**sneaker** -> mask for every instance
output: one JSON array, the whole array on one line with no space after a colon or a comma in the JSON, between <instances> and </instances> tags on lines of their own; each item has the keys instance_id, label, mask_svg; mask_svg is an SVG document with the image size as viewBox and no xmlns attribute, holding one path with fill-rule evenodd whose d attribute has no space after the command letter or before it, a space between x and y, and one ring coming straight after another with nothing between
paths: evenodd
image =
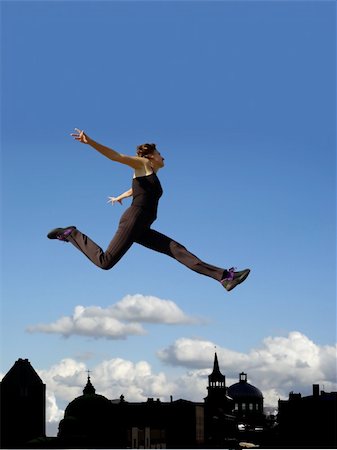
<instances>
[{"instance_id":1,"label":"sneaker","mask_svg":"<svg viewBox=\"0 0 337 450\"><path fill-rule=\"evenodd\" d=\"M232 268L228 270L228 275L222 280L221 281L222 286L228 291L230 291L245 280L248 276L250 272L250 269L246 269L242 271L235 272L233 267Z\"/></svg>"},{"instance_id":2,"label":"sneaker","mask_svg":"<svg viewBox=\"0 0 337 450\"><path fill-rule=\"evenodd\" d=\"M77 228L74 226L68 226L70 227L62 228L56 228L50 231L47 236L50 239L57 239L63 241L68 242L67 236L68 237L72 232L72 231Z\"/></svg>"}]
</instances>

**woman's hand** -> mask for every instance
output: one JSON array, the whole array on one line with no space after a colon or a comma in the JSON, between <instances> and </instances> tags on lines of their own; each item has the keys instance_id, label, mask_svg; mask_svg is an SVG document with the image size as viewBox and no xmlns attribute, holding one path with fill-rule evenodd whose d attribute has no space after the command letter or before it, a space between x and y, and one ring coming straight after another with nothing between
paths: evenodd
<instances>
[{"instance_id":1,"label":"woman's hand","mask_svg":"<svg viewBox=\"0 0 337 450\"><path fill-rule=\"evenodd\" d=\"M111 203L113 205L117 202L121 204L122 206L122 199L118 197L108 197L108 199L109 199L107 203Z\"/></svg>"},{"instance_id":2,"label":"woman's hand","mask_svg":"<svg viewBox=\"0 0 337 450\"><path fill-rule=\"evenodd\" d=\"M80 129L75 128L75 131L77 131L77 133L72 133L71 136L73 136L75 140L77 140L82 143L87 144L89 143L89 139L87 135L85 134L83 130L78 130Z\"/></svg>"},{"instance_id":3,"label":"woman's hand","mask_svg":"<svg viewBox=\"0 0 337 450\"><path fill-rule=\"evenodd\" d=\"M130 188L130 189L122 194L121 194L117 197L108 197L108 203L110 203L113 205L117 202L121 204L122 206L122 200L124 199L132 196L133 192L132 188Z\"/></svg>"}]
</instances>

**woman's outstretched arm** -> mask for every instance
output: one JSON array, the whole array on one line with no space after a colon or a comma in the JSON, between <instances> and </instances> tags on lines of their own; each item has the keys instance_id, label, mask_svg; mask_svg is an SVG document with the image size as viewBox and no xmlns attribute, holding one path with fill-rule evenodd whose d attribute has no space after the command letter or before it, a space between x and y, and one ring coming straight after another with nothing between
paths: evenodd
<instances>
[{"instance_id":1,"label":"woman's outstretched arm","mask_svg":"<svg viewBox=\"0 0 337 450\"><path fill-rule=\"evenodd\" d=\"M117 202L119 202L121 205L123 199L132 196L133 192L132 188L130 188L130 189L122 194L121 194L117 197L108 197L108 203L111 203L112 205Z\"/></svg>"},{"instance_id":2,"label":"woman's outstretched arm","mask_svg":"<svg viewBox=\"0 0 337 450\"><path fill-rule=\"evenodd\" d=\"M142 169L147 162L145 158L134 156L130 156L122 154L93 140L82 130L75 128L76 133L72 133L71 135L76 140L82 143L89 145L102 154L111 160L127 165L135 169Z\"/></svg>"}]
</instances>

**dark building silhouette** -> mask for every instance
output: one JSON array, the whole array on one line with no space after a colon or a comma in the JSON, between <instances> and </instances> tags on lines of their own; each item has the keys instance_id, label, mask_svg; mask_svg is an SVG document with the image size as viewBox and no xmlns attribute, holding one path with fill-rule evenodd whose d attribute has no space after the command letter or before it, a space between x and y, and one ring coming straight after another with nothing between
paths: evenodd
<instances>
[{"instance_id":1,"label":"dark building silhouette","mask_svg":"<svg viewBox=\"0 0 337 450\"><path fill-rule=\"evenodd\" d=\"M319 390L319 385L313 385L313 394L306 397L290 392L288 400L279 400L278 423L270 425L267 421L263 421L263 396L260 390L248 383L246 374L242 371L238 382L227 388L225 377L220 371L216 352L212 372L208 377L207 397L200 403L179 399L174 401L164 402L150 398L143 402L134 403L126 401L122 394L119 399L110 400L101 395L97 394L89 375L82 395L70 402L59 425L58 438L46 438L45 433L45 386L27 359L19 359L0 382L1 424L1 448L98 448L238 448L241 441L257 444L263 448L337 448L336 427L337 392L328 393ZM241 423L247 426L243 434L238 427Z\"/></svg>"},{"instance_id":2,"label":"dark building silhouette","mask_svg":"<svg viewBox=\"0 0 337 450\"><path fill-rule=\"evenodd\" d=\"M263 400L263 396L261 391L247 381L247 374L243 372L239 376L239 382L232 385L228 388L228 395L234 400L234 413L240 422L248 426L264 425Z\"/></svg>"},{"instance_id":3,"label":"dark building silhouette","mask_svg":"<svg viewBox=\"0 0 337 450\"><path fill-rule=\"evenodd\" d=\"M94 446L105 446L110 444L113 440L110 435L116 435L118 423L112 420L111 409L111 403L106 397L96 394L93 386L88 375L87 383L83 390L83 395L74 399L66 408L64 416L59 425L59 431L58 435L62 441L69 444L69 446L75 445Z\"/></svg>"},{"instance_id":4,"label":"dark building silhouette","mask_svg":"<svg viewBox=\"0 0 337 450\"><path fill-rule=\"evenodd\" d=\"M75 398L66 408L64 418L59 424L58 443L61 448L99 447L104 448L193 448L222 447L230 443L236 443L235 439L236 429L235 418L232 414L233 406L233 400L228 397L224 376L220 373L217 355L215 354L213 370L209 377L208 394L203 403L197 403L181 399L174 401L164 402L150 398L145 402L134 403L126 401L123 395L118 400L108 400L105 396L97 395L89 377L82 396Z\"/></svg>"},{"instance_id":5,"label":"dark building silhouette","mask_svg":"<svg viewBox=\"0 0 337 450\"><path fill-rule=\"evenodd\" d=\"M337 427L337 392L327 393L319 390L319 385L314 383L312 395L303 397L299 392L298 394L291 392L288 400L279 400L278 409L278 434L277 441L281 447L290 448L337 448L337 437L336 433Z\"/></svg>"},{"instance_id":6,"label":"dark building silhouette","mask_svg":"<svg viewBox=\"0 0 337 450\"><path fill-rule=\"evenodd\" d=\"M264 414L263 403L263 396L261 391L247 381L247 373L241 372L239 376L239 382L232 385L228 388L228 395L234 400L234 414L238 423L238 436L240 441L244 441L253 442L260 445L262 443L263 433L267 425L266 418Z\"/></svg>"},{"instance_id":7,"label":"dark building silhouette","mask_svg":"<svg viewBox=\"0 0 337 450\"><path fill-rule=\"evenodd\" d=\"M208 447L220 447L225 446L233 440L236 434L236 424L234 415L232 413L234 406L233 400L227 395L226 380L224 375L220 372L217 354L215 353L213 368L212 372L208 377L208 385L207 389L208 393L207 397L204 399L205 403L205 442Z\"/></svg>"},{"instance_id":8,"label":"dark building silhouette","mask_svg":"<svg viewBox=\"0 0 337 450\"><path fill-rule=\"evenodd\" d=\"M70 402L65 411L64 419L59 423L58 446L62 448L179 448L197 448L204 445L204 405L180 399L176 401L164 402L150 398L145 402L134 403L125 401L123 394L118 400L108 400L105 396L97 395L89 377L87 383L83 391L83 395Z\"/></svg>"},{"instance_id":9,"label":"dark building silhouette","mask_svg":"<svg viewBox=\"0 0 337 450\"><path fill-rule=\"evenodd\" d=\"M167 402L163 402L149 398L147 402L139 403L129 403L125 402L125 424L127 428L127 447L136 448L194 448L203 447L204 441L204 409L202 404L180 399L175 401Z\"/></svg>"},{"instance_id":10,"label":"dark building silhouette","mask_svg":"<svg viewBox=\"0 0 337 450\"><path fill-rule=\"evenodd\" d=\"M45 385L40 378L27 359L20 358L3 378L0 384L0 402L1 448L18 448L26 446L29 440L40 437L45 437Z\"/></svg>"}]
</instances>

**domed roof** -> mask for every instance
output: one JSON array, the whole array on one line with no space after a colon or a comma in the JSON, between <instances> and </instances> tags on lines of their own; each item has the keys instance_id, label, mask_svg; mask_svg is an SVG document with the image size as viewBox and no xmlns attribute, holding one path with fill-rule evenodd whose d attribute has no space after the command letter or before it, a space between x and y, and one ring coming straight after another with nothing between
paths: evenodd
<instances>
[{"instance_id":1,"label":"domed roof","mask_svg":"<svg viewBox=\"0 0 337 450\"><path fill-rule=\"evenodd\" d=\"M101 395L96 394L95 390L90 381L90 377L88 377L88 381L83 391L83 395L76 398L68 404L65 410L65 417L71 416L75 417L96 416L101 416L106 414L110 407L111 403L107 398Z\"/></svg>"},{"instance_id":2,"label":"domed roof","mask_svg":"<svg viewBox=\"0 0 337 450\"><path fill-rule=\"evenodd\" d=\"M111 433L111 426L112 422L111 415L111 402L105 397L95 393L95 389L91 383L89 375L87 383L83 391L83 395L76 398L70 402L65 410L64 418L60 423L58 436L66 439L75 437L85 440L82 442L95 442L101 448L107 448L106 443Z\"/></svg>"},{"instance_id":3,"label":"domed roof","mask_svg":"<svg viewBox=\"0 0 337 450\"><path fill-rule=\"evenodd\" d=\"M83 395L76 398L71 402L68 405L65 411L65 415L75 416L74 417L78 416L77 412L81 412L81 416L87 409L92 414L101 413L102 409L110 406L110 401L105 397L101 395L95 394L91 394L89 395Z\"/></svg>"},{"instance_id":4,"label":"domed roof","mask_svg":"<svg viewBox=\"0 0 337 450\"><path fill-rule=\"evenodd\" d=\"M240 376L240 380L239 382L232 385L228 388L228 395L234 399L244 398L251 397L249 398L263 399L263 395L261 391L259 389L247 382L247 376L245 373L241 373Z\"/></svg>"}]
</instances>

